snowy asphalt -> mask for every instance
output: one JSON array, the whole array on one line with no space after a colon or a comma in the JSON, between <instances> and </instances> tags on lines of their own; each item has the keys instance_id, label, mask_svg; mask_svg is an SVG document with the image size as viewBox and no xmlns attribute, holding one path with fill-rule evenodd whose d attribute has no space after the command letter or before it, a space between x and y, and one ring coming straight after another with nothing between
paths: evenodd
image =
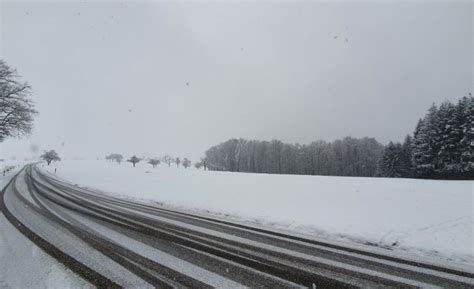
<instances>
[{"instance_id":1,"label":"snowy asphalt","mask_svg":"<svg viewBox=\"0 0 474 289\"><path fill-rule=\"evenodd\" d=\"M417 262L372 251L343 247L339 245L310 240L262 229L172 210L118 198L63 182L40 170L33 165L29 165L13 178L3 191L0 200L0 208L8 220L20 231L42 249L92 284L104 288L126 287L143 288L153 287L164 288L184 287L199 288L221 288L256 287L273 288L306 287L312 288L377 287L474 288L474 273L470 268L461 269Z\"/></svg>"}]
</instances>

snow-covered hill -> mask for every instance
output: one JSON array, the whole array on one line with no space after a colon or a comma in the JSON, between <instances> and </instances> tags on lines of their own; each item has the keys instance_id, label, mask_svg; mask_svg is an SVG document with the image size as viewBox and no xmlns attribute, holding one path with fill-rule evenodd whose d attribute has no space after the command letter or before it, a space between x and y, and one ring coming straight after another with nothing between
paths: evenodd
<instances>
[{"instance_id":1,"label":"snow-covered hill","mask_svg":"<svg viewBox=\"0 0 474 289\"><path fill-rule=\"evenodd\" d=\"M163 164L154 170L148 163L140 162L135 169L130 163L115 164L104 161L64 161L44 168L52 172L57 168L57 175L73 183L137 199L158 202L168 206L221 215L239 220L334 240L370 244L401 251L452 260L457 262L474 264L474 197L474 181L440 181L405 179L368 178L254 174L206 171L173 167L169 168Z\"/></svg>"}]
</instances>

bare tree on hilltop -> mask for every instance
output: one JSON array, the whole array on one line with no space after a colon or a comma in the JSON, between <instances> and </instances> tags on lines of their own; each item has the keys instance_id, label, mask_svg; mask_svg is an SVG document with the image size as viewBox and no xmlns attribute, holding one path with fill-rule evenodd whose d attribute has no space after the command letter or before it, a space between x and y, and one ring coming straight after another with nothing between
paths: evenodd
<instances>
[{"instance_id":1,"label":"bare tree on hilltop","mask_svg":"<svg viewBox=\"0 0 474 289\"><path fill-rule=\"evenodd\" d=\"M61 160L56 151L55 150L51 150L49 151L45 151L43 155L41 155L41 158L47 162L47 165L51 165L49 164L53 161L59 161Z\"/></svg>"},{"instance_id":2,"label":"bare tree on hilltop","mask_svg":"<svg viewBox=\"0 0 474 289\"><path fill-rule=\"evenodd\" d=\"M181 161L179 157L176 157L175 162L177 167L179 167L179 166L181 163Z\"/></svg>"},{"instance_id":3,"label":"bare tree on hilltop","mask_svg":"<svg viewBox=\"0 0 474 289\"><path fill-rule=\"evenodd\" d=\"M185 158L184 159L182 163L182 164L185 169L191 166L191 161L189 159Z\"/></svg>"},{"instance_id":4,"label":"bare tree on hilltop","mask_svg":"<svg viewBox=\"0 0 474 289\"><path fill-rule=\"evenodd\" d=\"M201 162L202 166L204 169L205 170L209 169L208 168L208 160L205 156L204 158L201 158Z\"/></svg>"},{"instance_id":5,"label":"bare tree on hilltop","mask_svg":"<svg viewBox=\"0 0 474 289\"><path fill-rule=\"evenodd\" d=\"M121 154L113 153L108 155L104 158L108 161L112 161L112 162L114 161L120 164L122 162L123 158L123 156Z\"/></svg>"},{"instance_id":6,"label":"bare tree on hilltop","mask_svg":"<svg viewBox=\"0 0 474 289\"><path fill-rule=\"evenodd\" d=\"M160 160L155 158L153 158L151 159L147 162L153 166L154 169L157 165L158 165L160 164Z\"/></svg>"},{"instance_id":7,"label":"bare tree on hilltop","mask_svg":"<svg viewBox=\"0 0 474 289\"><path fill-rule=\"evenodd\" d=\"M33 126L33 117L37 114L32 101L29 97L31 94L31 87L25 82L21 82L18 80L19 76L16 70L11 68L2 60L0 60L0 143L7 137L16 137L30 134Z\"/></svg>"},{"instance_id":8,"label":"bare tree on hilltop","mask_svg":"<svg viewBox=\"0 0 474 289\"><path fill-rule=\"evenodd\" d=\"M135 155L133 156L129 159L126 161L132 163L133 165L133 167L135 167L137 163L141 161L141 159L139 158Z\"/></svg>"},{"instance_id":9,"label":"bare tree on hilltop","mask_svg":"<svg viewBox=\"0 0 474 289\"><path fill-rule=\"evenodd\" d=\"M206 158L201 158L201 160L200 161L195 163L195 168L200 169L201 167L205 170L207 170L207 162Z\"/></svg>"},{"instance_id":10,"label":"bare tree on hilltop","mask_svg":"<svg viewBox=\"0 0 474 289\"><path fill-rule=\"evenodd\" d=\"M174 162L174 158L173 157L169 155L166 155L162 157L162 161L168 165L168 167L170 167L172 162Z\"/></svg>"}]
</instances>

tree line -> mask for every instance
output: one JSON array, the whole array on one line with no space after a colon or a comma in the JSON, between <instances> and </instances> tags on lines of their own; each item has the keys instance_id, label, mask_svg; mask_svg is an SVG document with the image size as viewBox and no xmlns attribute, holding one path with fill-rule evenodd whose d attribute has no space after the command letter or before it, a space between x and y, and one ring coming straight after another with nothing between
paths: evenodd
<instances>
[{"instance_id":1,"label":"tree line","mask_svg":"<svg viewBox=\"0 0 474 289\"><path fill-rule=\"evenodd\" d=\"M266 141L239 139L232 139L210 148L205 154L209 169L214 170L260 173L291 174L344 176L374 176L377 172L377 160L381 157L384 147L373 138L358 138L347 137L333 142L318 141L305 145L284 143L278 140Z\"/></svg>"},{"instance_id":2,"label":"tree line","mask_svg":"<svg viewBox=\"0 0 474 289\"><path fill-rule=\"evenodd\" d=\"M470 94L463 97L455 104L448 101L444 102L438 107L433 103L425 116L418 121L412 138L408 135L403 144L397 143L389 143L385 149L380 164L382 176L395 177L413 177L439 179L474 179L474 97Z\"/></svg>"},{"instance_id":3,"label":"tree line","mask_svg":"<svg viewBox=\"0 0 474 289\"><path fill-rule=\"evenodd\" d=\"M191 167L191 161L186 157L182 160L178 157L173 157L170 155L166 155L160 158L152 158L138 157L134 155L129 158L125 161L132 163L133 167L138 163L144 160L154 168L155 168L162 163L166 164L169 168L174 163L178 168L181 164L185 168ZM112 153L105 156L105 160L111 162L116 162L120 164L124 158L121 154L117 153ZM198 162L194 164L197 169L202 168L202 162Z\"/></svg>"},{"instance_id":4,"label":"tree line","mask_svg":"<svg viewBox=\"0 0 474 289\"><path fill-rule=\"evenodd\" d=\"M448 179L474 179L474 161L473 157L474 139L474 99L470 93L455 104L446 101L438 108L434 103L426 115L420 119L412 136L408 134L403 143L390 143L384 146L373 138L355 138L349 137L331 142L321 141L316 141L309 144L292 144L284 143L278 140L266 141L239 139L234 138L212 147L206 151L204 160L210 170L259 173L317 175L377 177L406 177Z\"/></svg>"}]
</instances>

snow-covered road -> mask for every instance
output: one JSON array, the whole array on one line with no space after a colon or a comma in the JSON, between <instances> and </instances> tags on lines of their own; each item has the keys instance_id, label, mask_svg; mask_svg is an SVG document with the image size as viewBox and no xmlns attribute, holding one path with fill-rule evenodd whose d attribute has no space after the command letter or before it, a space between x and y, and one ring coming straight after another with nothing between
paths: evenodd
<instances>
[{"instance_id":1,"label":"snow-covered road","mask_svg":"<svg viewBox=\"0 0 474 289\"><path fill-rule=\"evenodd\" d=\"M442 264L426 263L393 254L384 254L382 250L328 243L218 219L169 209L101 194L94 190L81 188L56 179L33 166L27 166L3 192L1 205L3 213L12 224L40 247L87 281L97 286L116 287L175 287L210 288L265 287L269 288L292 287L374 287L378 286L472 288L474 284L474 269L465 267L461 268Z\"/></svg>"},{"instance_id":2,"label":"snow-covered road","mask_svg":"<svg viewBox=\"0 0 474 289\"><path fill-rule=\"evenodd\" d=\"M29 288L68 289L77 288L86 289L93 288L93 286L78 276L68 268L59 263L52 257L46 253L25 236L10 223L4 215L0 211L0 288L4 289L15 288ZM0 183L2 188L9 183L11 179L25 164L14 163L15 169L4 176L0 176Z\"/></svg>"}]
</instances>

